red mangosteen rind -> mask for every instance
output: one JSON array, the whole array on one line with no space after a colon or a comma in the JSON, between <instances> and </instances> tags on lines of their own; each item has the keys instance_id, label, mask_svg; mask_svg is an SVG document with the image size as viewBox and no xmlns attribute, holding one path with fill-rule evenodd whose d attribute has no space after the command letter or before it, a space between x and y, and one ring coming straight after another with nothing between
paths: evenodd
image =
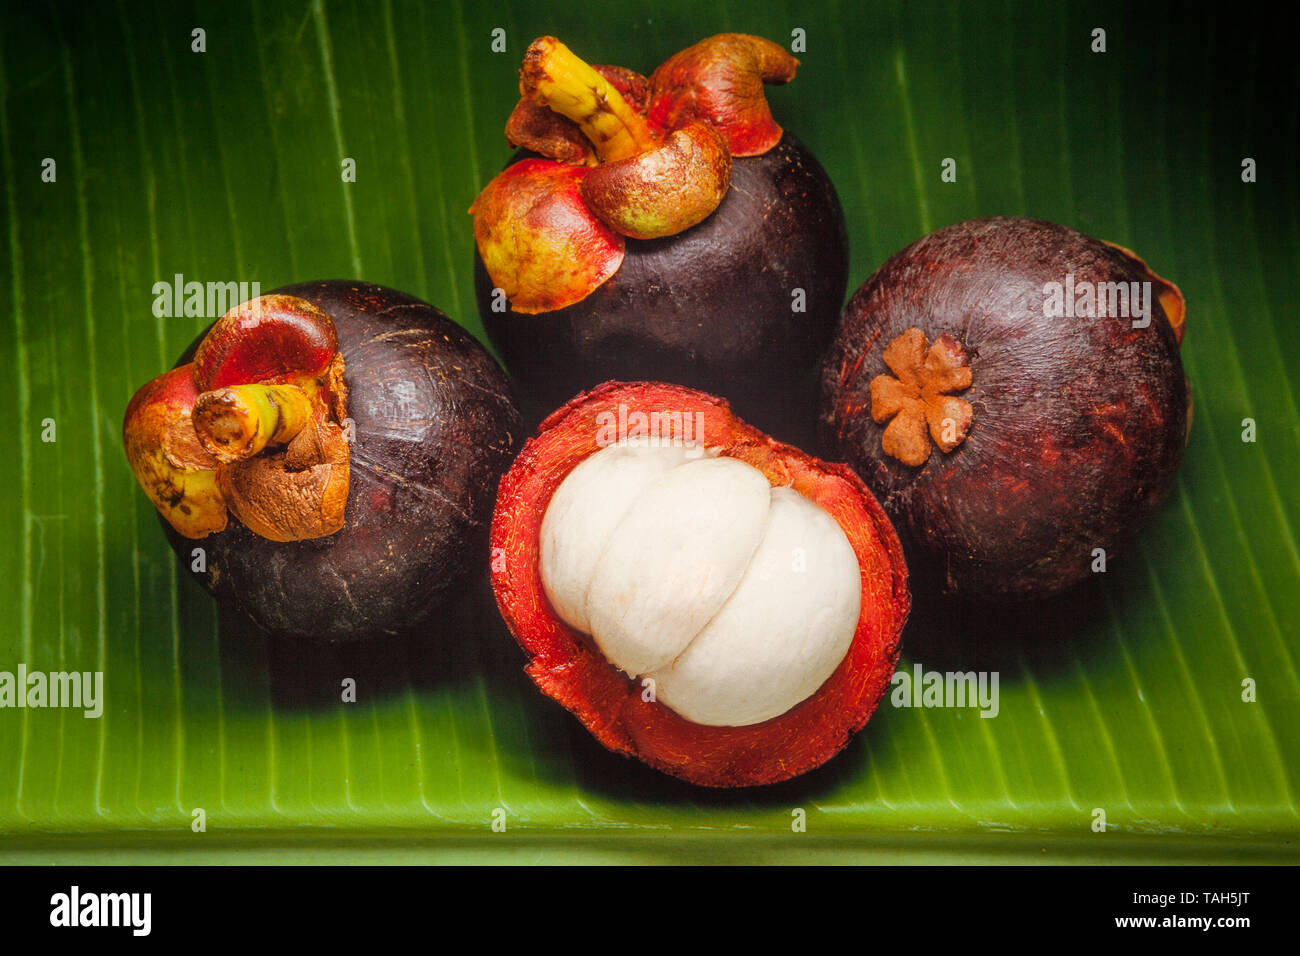
<instances>
[{"instance_id":1,"label":"red mangosteen rind","mask_svg":"<svg viewBox=\"0 0 1300 956\"><path fill-rule=\"evenodd\" d=\"M195 352L193 374L200 391L208 391L251 382L277 381L292 373L320 375L324 373L338 351L337 331L329 317L315 310L302 308L293 296L271 293L240 305L223 316L205 333Z\"/></svg>"},{"instance_id":2,"label":"red mangosteen rind","mask_svg":"<svg viewBox=\"0 0 1300 956\"><path fill-rule=\"evenodd\" d=\"M1098 547L1111 558L1170 492L1185 447L1190 419L1190 396L1179 353L1185 307L1177 287L1155 275L1134 253L1060 225L1031 219L993 218L961 222L930 234L891 257L851 298L823 366L820 424L822 449L853 466L882 501L903 535L914 573L947 593L978 600L1035 599L1058 593L1092 575ZM1063 296L1120 282L1150 289L1148 325L1137 315L1056 315L1054 282ZM909 343L913 348L938 348L943 368L966 373L965 381L933 369L909 384L898 350ZM951 425L948 447L940 443L935 425L945 416Z\"/></svg>"},{"instance_id":3,"label":"red mangosteen rind","mask_svg":"<svg viewBox=\"0 0 1300 956\"><path fill-rule=\"evenodd\" d=\"M491 532L494 592L505 622L530 659L525 669L541 690L572 712L608 750L635 757L668 774L708 787L740 787L772 784L815 769L839 752L867 721L887 688L897 660L901 632L911 606L901 544L886 514L857 475L846 466L822 462L789 445L776 441L734 416L725 400L686 387L650 382L609 382L578 396L545 419L501 481ZM703 414L704 445L759 469L773 486L791 487L824 509L841 526L858 560L862 583L860 618L848 652L830 678L809 698L778 717L745 727L704 726L685 719L658 701L645 701L642 686L612 665L589 638L562 622L549 603L539 572L539 539L542 520L557 488L577 465L599 449L600 415L621 413L664 411Z\"/></svg>"},{"instance_id":4,"label":"red mangosteen rind","mask_svg":"<svg viewBox=\"0 0 1300 956\"><path fill-rule=\"evenodd\" d=\"M510 298L520 288L533 288L527 313L559 310L581 300L590 288L600 285L617 272L625 256L625 239L588 211L582 192L587 170L546 159L529 157L509 166L484 189L474 204L476 246L490 257L484 267L494 274Z\"/></svg>"},{"instance_id":5,"label":"red mangosteen rind","mask_svg":"<svg viewBox=\"0 0 1300 956\"><path fill-rule=\"evenodd\" d=\"M800 62L780 45L757 36L733 33L714 35L676 54L658 68L650 78L649 122L656 128L675 129L694 118L706 120L724 134L733 157L759 156L780 141L783 131L771 115L764 90L764 84L784 84L793 79Z\"/></svg>"},{"instance_id":6,"label":"red mangosteen rind","mask_svg":"<svg viewBox=\"0 0 1300 956\"><path fill-rule=\"evenodd\" d=\"M417 632L468 576L482 569L496 482L510 462L523 430L508 378L487 351L470 334L433 306L405 293L367 283L331 279L289 286L272 293L303 299L332 319L345 368L346 414L344 429L352 438L343 528L329 535L296 541L275 541L256 533L232 516L226 528L199 541L184 537L164 521L167 538L196 581L221 601L238 607L275 638L332 642L356 641L380 635ZM194 571L194 548L204 550L204 570ZM205 339L201 335L180 360L186 362Z\"/></svg>"}]
</instances>

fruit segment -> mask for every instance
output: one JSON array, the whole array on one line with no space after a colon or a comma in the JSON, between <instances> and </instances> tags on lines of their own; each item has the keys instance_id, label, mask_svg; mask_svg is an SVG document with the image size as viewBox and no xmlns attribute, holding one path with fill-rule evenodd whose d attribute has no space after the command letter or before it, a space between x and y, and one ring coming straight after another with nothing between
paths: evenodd
<instances>
[{"instance_id":1,"label":"fruit segment","mask_svg":"<svg viewBox=\"0 0 1300 956\"><path fill-rule=\"evenodd\" d=\"M608 659L634 677L671 663L719 610L738 585L761 538L771 500L766 479L755 469L734 459L707 459L685 464L665 474L639 498L618 527L595 570L586 604L593 635Z\"/></svg>"},{"instance_id":2,"label":"fruit segment","mask_svg":"<svg viewBox=\"0 0 1300 956\"><path fill-rule=\"evenodd\" d=\"M669 666L652 673L661 702L696 723L739 726L755 724L781 715L812 695L833 673L849 649L858 622L861 584L857 559L842 530L827 513L790 488L773 488L764 536L739 585L720 611Z\"/></svg>"},{"instance_id":3,"label":"fruit segment","mask_svg":"<svg viewBox=\"0 0 1300 956\"><path fill-rule=\"evenodd\" d=\"M565 622L585 633L592 632L586 614L587 595L598 563L617 527L641 494L664 473L687 460L685 448L660 447L652 448L619 444L610 446L579 464L555 493L546 512L541 531L541 572L548 599Z\"/></svg>"},{"instance_id":4,"label":"fruit segment","mask_svg":"<svg viewBox=\"0 0 1300 956\"><path fill-rule=\"evenodd\" d=\"M832 673L847 650L857 623L860 588L857 560L842 531L826 513L790 488L772 488L761 471L737 459L709 456L688 461L686 449L667 445L635 449L624 444L607 447L582 463L559 488L543 521L541 575L549 599L564 620L591 636L608 661L630 677L652 676L660 698L672 709L697 723L739 727L778 716L812 694Z\"/></svg>"}]
</instances>

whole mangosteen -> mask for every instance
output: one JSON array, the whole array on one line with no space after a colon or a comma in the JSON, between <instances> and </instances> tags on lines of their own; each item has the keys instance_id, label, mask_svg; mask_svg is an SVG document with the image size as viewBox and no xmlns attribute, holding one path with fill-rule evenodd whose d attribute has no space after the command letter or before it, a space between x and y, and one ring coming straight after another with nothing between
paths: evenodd
<instances>
[{"instance_id":1,"label":"whole mangosteen","mask_svg":"<svg viewBox=\"0 0 1300 956\"><path fill-rule=\"evenodd\" d=\"M472 208L476 241L476 291L486 331L523 389L548 408L609 378L657 378L725 394L747 415L781 419L793 400L812 413L809 375L831 338L847 286L847 241L840 201L823 168L805 146L774 121L764 93L764 83L787 83L799 64L783 47L759 37L724 33L701 41L667 60L648 78L619 67L589 66L553 37L542 37L528 48L520 75L521 99L505 128L508 142L527 150L486 186Z\"/></svg>"},{"instance_id":2,"label":"whole mangosteen","mask_svg":"<svg viewBox=\"0 0 1300 956\"><path fill-rule=\"evenodd\" d=\"M526 670L542 691L573 712L604 746L694 783L718 788L770 784L807 772L833 757L866 722L890 683L910 602L901 546L883 510L851 468L822 462L741 422L721 399L679 385L610 382L577 397L546 419L502 480L492 527L494 592L506 624L530 658Z\"/></svg>"},{"instance_id":3,"label":"whole mangosteen","mask_svg":"<svg viewBox=\"0 0 1300 956\"><path fill-rule=\"evenodd\" d=\"M486 525L497 480L508 464L520 433L520 418L505 374L483 347L439 310L411 296L375 285L345 280L293 285L245 303L224 314L181 359L182 364L140 388L127 409L123 431L127 456L139 482L164 519L171 546L204 587L220 599L236 604L273 636L345 641L404 631L423 622L465 576L485 563Z\"/></svg>"},{"instance_id":4,"label":"whole mangosteen","mask_svg":"<svg viewBox=\"0 0 1300 956\"><path fill-rule=\"evenodd\" d=\"M953 594L975 599L1034 598L1052 595L1099 570L1169 493L1188 438L1191 396L1179 356L1185 317L1183 295L1130 251L1057 224L1022 218L987 218L958 223L926 236L889 259L851 298L823 367L820 424L828 454L853 465L899 524L915 572Z\"/></svg>"}]
</instances>

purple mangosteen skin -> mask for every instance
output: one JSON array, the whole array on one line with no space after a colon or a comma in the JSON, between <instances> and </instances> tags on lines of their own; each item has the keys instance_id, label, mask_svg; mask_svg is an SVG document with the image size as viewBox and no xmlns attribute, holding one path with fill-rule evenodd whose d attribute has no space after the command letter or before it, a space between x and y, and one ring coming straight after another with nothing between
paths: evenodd
<instances>
[{"instance_id":1,"label":"purple mangosteen skin","mask_svg":"<svg viewBox=\"0 0 1300 956\"><path fill-rule=\"evenodd\" d=\"M493 284L475 250L475 288L485 331L524 390L549 409L607 380L653 380L679 384L726 396L738 413L768 425L799 398L834 331L847 286L848 244L842 208L828 175L804 145L787 131L777 145L761 156L734 159L730 189L719 206L704 222L675 236L652 240L627 240L625 258L618 272L580 302L559 310L533 315L494 310ZM801 312L795 290L803 290ZM811 407L811 393L801 404Z\"/></svg>"},{"instance_id":2,"label":"purple mangosteen skin","mask_svg":"<svg viewBox=\"0 0 1300 956\"><path fill-rule=\"evenodd\" d=\"M274 637L348 642L382 634L400 634L428 620L469 573L487 568L486 535L499 478L511 461L523 429L507 376L482 345L438 309L412 296L369 283L320 280L274 290L308 300L331 317L337 330L354 436L344 529L324 538L278 543L251 532L232 515L227 529L197 541L181 537L163 522L171 543L188 569L194 547L206 549L206 571L192 575L219 600L237 605Z\"/></svg>"},{"instance_id":3,"label":"purple mangosteen skin","mask_svg":"<svg viewBox=\"0 0 1300 956\"><path fill-rule=\"evenodd\" d=\"M1075 283L1140 282L1152 279L1139 263L1116 248L1064 226L1031 219L991 218L958 223L930 234L893 256L851 297L823 366L819 433L831 457L850 463L882 501L904 534L914 563L947 593L975 599L1038 598L1057 593L1092 574L1097 547L1112 557L1168 495L1183 453L1190 419L1189 392L1179 355L1179 343L1152 285L1150 325L1134 329L1131 317L1054 317L1047 314L1045 285L1073 275ZM881 351L907 328L921 327L930 342L947 332L966 348L972 372L972 387L958 394L974 407L967 439L947 455L937 448L920 467L909 467L882 451L883 427L871 418L870 382L887 373Z\"/></svg>"}]
</instances>

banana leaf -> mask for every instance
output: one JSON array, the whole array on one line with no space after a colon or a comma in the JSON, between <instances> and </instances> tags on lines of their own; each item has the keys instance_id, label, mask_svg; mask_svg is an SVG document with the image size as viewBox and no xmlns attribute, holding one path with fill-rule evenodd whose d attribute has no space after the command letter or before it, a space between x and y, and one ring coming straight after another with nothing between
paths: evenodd
<instances>
[{"instance_id":1,"label":"banana leaf","mask_svg":"<svg viewBox=\"0 0 1300 956\"><path fill-rule=\"evenodd\" d=\"M204 0L35 4L7 1L0 38L0 311L0 420L8 423L0 468L0 669L103 672L103 711L0 708L0 859L10 862L272 861L909 862L1295 862L1300 831L1300 681L1296 665L1300 612L1300 350L1294 328L1300 293L1300 71L1278 27L1229 7L1097 4L635 0L607 3ZM501 128L517 97L518 60L532 37L556 34L588 60L647 70L695 39L729 30L800 42L797 80L769 92L775 115L815 151L839 189L851 235L851 288L903 245L944 224L987 214L1052 219L1135 250L1185 292L1189 316L1183 357L1196 402L1189 447L1170 501L1109 570L1045 609L961 616L919 603L905 635L900 669L997 671L999 712L883 706L845 752L818 771L776 787L732 793L695 789L602 750L574 719L534 689L482 576L424 642L347 649L279 647L207 598L177 563L121 452L120 419L133 390L171 364L209 319L154 315L155 282L257 280L264 289L315 278L358 277L418 294L483 338L473 296L470 202L509 155ZM358 702L340 702L342 678L357 679Z\"/></svg>"}]
</instances>

